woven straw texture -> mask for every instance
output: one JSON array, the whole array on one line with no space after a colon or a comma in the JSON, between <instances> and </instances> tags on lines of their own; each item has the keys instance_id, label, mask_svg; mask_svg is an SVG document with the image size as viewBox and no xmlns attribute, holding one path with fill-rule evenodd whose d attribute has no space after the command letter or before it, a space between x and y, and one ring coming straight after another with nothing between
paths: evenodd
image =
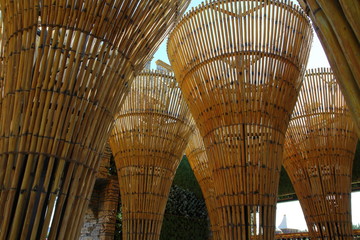
<instances>
[{"instance_id":1,"label":"woven straw texture","mask_svg":"<svg viewBox=\"0 0 360 240\"><path fill-rule=\"evenodd\" d=\"M194 124L187 106L172 74L161 71L152 71L146 70L136 77L131 87L131 91L117 116L114 128L109 141L115 160L118 172L122 204L123 223L123 239L159 239L163 217L171 185L177 168L194 127Z\"/></svg>"},{"instance_id":2,"label":"woven straw texture","mask_svg":"<svg viewBox=\"0 0 360 240\"><path fill-rule=\"evenodd\" d=\"M4 21L4 83L1 90L2 103L0 117L0 211L0 239L44 239L49 231L49 239L77 239L83 216L95 179L95 174L105 142L109 135L114 120L114 116L128 91L131 81L144 65L185 9L189 1L181 0L144 1L126 0L101 0L54 1L46 0L22 1L0 0L1 15Z\"/></svg>"},{"instance_id":3,"label":"woven straw texture","mask_svg":"<svg viewBox=\"0 0 360 240\"><path fill-rule=\"evenodd\" d=\"M353 122L343 96L333 74L331 69L322 68L307 70L305 77L286 135L284 151L284 166L292 182L302 207L307 223L311 239L352 239L351 204L351 174L356 145L358 140Z\"/></svg>"},{"instance_id":4,"label":"woven straw texture","mask_svg":"<svg viewBox=\"0 0 360 240\"><path fill-rule=\"evenodd\" d=\"M290 116L294 106L308 57L312 36L312 32L308 19L296 6L286 4L285 1L258 1L222 0L203 4L186 15L179 23L170 35L168 43L168 55L178 81L203 139L209 159L209 166L213 173L214 186L218 203L217 209L220 220L220 239L248 239L252 236L256 236L260 239L274 239L275 213L279 174L281 168L284 138Z\"/></svg>"},{"instance_id":5,"label":"woven straw texture","mask_svg":"<svg viewBox=\"0 0 360 240\"><path fill-rule=\"evenodd\" d=\"M213 239L221 239L219 235L219 218L217 214L216 208L217 206L213 180L211 171L209 167L208 159L203 141L203 140L197 127L194 132L191 136L189 142L185 151L187 157L190 165L199 184L201 188L207 208L210 221Z\"/></svg>"}]
</instances>

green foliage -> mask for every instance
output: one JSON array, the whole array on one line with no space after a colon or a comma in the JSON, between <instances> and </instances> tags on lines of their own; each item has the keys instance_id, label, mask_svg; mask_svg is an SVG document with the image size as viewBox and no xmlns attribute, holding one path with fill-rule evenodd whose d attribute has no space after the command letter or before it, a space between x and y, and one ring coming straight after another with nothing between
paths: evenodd
<instances>
[{"instance_id":1,"label":"green foliage","mask_svg":"<svg viewBox=\"0 0 360 240\"><path fill-rule=\"evenodd\" d=\"M173 185L170 191L169 198L167 202L165 213L166 214L192 218L207 219L207 211L204 200L197 198L194 193L187 190L181 188L175 185Z\"/></svg>"},{"instance_id":2,"label":"green foliage","mask_svg":"<svg viewBox=\"0 0 360 240\"><path fill-rule=\"evenodd\" d=\"M188 239L199 240L208 239L209 233L209 227L206 207L203 198L198 198L194 193L190 191L173 184L170 192L169 197L166 208L164 218L160 239L167 240L175 240Z\"/></svg>"},{"instance_id":3,"label":"green foliage","mask_svg":"<svg viewBox=\"0 0 360 240\"><path fill-rule=\"evenodd\" d=\"M353 168L353 182L357 182L360 181L360 141L358 141L357 147L356 149L354 161Z\"/></svg>"},{"instance_id":4,"label":"green foliage","mask_svg":"<svg viewBox=\"0 0 360 240\"><path fill-rule=\"evenodd\" d=\"M209 237L209 230L208 223L207 219L191 218L182 216L178 216L165 214L161 233L160 240L207 240Z\"/></svg>"},{"instance_id":5,"label":"green foliage","mask_svg":"<svg viewBox=\"0 0 360 240\"><path fill-rule=\"evenodd\" d=\"M186 155L184 155L177 170L176 174L173 181L173 185L176 185L182 188L194 193L199 199L203 198L202 194L201 189L191 168L187 158Z\"/></svg>"},{"instance_id":6,"label":"green foliage","mask_svg":"<svg viewBox=\"0 0 360 240\"><path fill-rule=\"evenodd\" d=\"M294 190L290 179L284 167L281 168L280 177L279 186L278 195L281 195L295 193L295 190Z\"/></svg>"},{"instance_id":7,"label":"green foliage","mask_svg":"<svg viewBox=\"0 0 360 240\"><path fill-rule=\"evenodd\" d=\"M118 207L118 213L116 215L116 222L115 227L114 240L122 240L122 209L121 198L119 198Z\"/></svg>"}]
</instances>

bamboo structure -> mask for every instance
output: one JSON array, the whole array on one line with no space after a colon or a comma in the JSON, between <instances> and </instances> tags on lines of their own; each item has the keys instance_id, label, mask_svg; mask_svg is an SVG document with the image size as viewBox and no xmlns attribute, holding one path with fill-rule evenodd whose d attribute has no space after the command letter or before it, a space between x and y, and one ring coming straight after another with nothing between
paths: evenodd
<instances>
[{"instance_id":1,"label":"bamboo structure","mask_svg":"<svg viewBox=\"0 0 360 240\"><path fill-rule=\"evenodd\" d=\"M310 239L309 236L309 232L300 232L298 233L294 233L280 234L276 234L276 240L306 240ZM358 239L360 236L360 230L358 229L354 229L353 232L354 239Z\"/></svg>"},{"instance_id":2,"label":"bamboo structure","mask_svg":"<svg viewBox=\"0 0 360 240\"><path fill-rule=\"evenodd\" d=\"M151 70L145 70L134 80L129 94L116 118L115 126L109 140L116 164L119 180L122 205L123 225L123 239L143 239L152 240L159 239L163 217L172 181L194 126L190 113L173 75L164 71Z\"/></svg>"},{"instance_id":3,"label":"bamboo structure","mask_svg":"<svg viewBox=\"0 0 360 240\"><path fill-rule=\"evenodd\" d=\"M45 239L48 234L48 239L77 239L82 220L95 180L95 175L104 146L113 124L115 114L119 109L128 91L134 76L139 73L145 64L188 5L188 0L137 1L133 0L96 0L58 1L42 0L26 1L0 0L0 9L4 24L4 48L2 97L0 119L0 239Z\"/></svg>"},{"instance_id":4,"label":"bamboo structure","mask_svg":"<svg viewBox=\"0 0 360 240\"><path fill-rule=\"evenodd\" d=\"M284 136L302 79L309 53L312 36L311 26L304 13L296 6L288 4L284 1L238 0L212 1L194 9L183 18L170 35L167 48L168 55L178 81L204 142L209 160L209 166L212 171L216 197L221 239L249 239L253 237L260 239L274 239L275 215L279 175L281 168Z\"/></svg>"},{"instance_id":5,"label":"bamboo structure","mask_svg":"<svg viewBox=\"0 0 360 240\"><path fill-rule=\"evenodd\" d=\"M203 140L197 127L194 132L191 136L189 142L185 151L187 157L190 165L199 184L201 188L207 208L210 221L211 228L212 234L212 240L221 239L219 235L219 218L217 214L216 207L217 206L215 193L214 188L214 184L212 176L212 172L209 167L208 159L203 141Z\"/></svg>"},{"instance_id":6,"label":"bamboo structure","mask_svg":"<svg viewBox=\"0 0 360 240\"><path fill-rule=\"evenodd\" d=\"M359 24L360 4L359 0L299 0L300 4L310 17L314 25L318 37L321 42L337 80L341 88L355 123L358 136L360 137L360 49L360 28Z\"/></svg>"},{"instance_id":7,"label":"bamboo structure","mask_svg":"<svg viewBox=\"0 0 360 240\"><path fill-rule=\"evenodd\" d=\"M351 194L352 168L354 156L358 139L355 131L355 127L344 98L336 81L331 69L322 68L307 70L305 77L286 135L284 151L284 166L291 180L302 207L308 227L311 239L352 239L351 204Z\"/></svg>"}]
</instances>

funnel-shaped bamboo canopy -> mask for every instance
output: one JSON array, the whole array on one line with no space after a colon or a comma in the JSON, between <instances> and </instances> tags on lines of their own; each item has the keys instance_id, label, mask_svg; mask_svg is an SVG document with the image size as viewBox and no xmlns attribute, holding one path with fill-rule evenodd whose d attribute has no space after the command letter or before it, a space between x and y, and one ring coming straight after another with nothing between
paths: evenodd
<instances>
[{"instance_id":1,"label":"funnel-shaped bamboo canopy","mask_svg":"<svg viewBox=\"0 0 360 240\"><path fill-rule=\"evenodd\" d=\"M298 0L300 4L310 17L315 27L317 35L321 42L340 87L348 105L353 118L358 136L360 137L360 26L359 22L360 10L360 0Z\"/></svg>"},{"instance_id":2,"label":"funnel-shaped bamboo canopy","mask_svg":"<svg viewBox=\"0 0 360 240\"><path fill-rule=\"evenodd\" d=\"M219 235L219 218L217 214L217 206L215 193L214 188L214 184L212 176L212 172L209 166L208 159L203 141L203 140L197 127L194 132L190 137L189 142L185 151L187 157L190 165L199 184L201 188L207 208L210 221L211 229L214 240L221 239Z\"/></svg>"},{"instance_id":3,"label":"funnel-shaped bamboo canopy","mask_svg":"<svg viewBox=\"0 0 360 240\"><path fill-rule=\"evenodd\" d=\"M0 239L45 239L49 230L49 239L76 239L82 224L82 217L95 180L94 176L99 163L99 158L112 127L114 116L128 91L132 79L143 67L187 6L189 0L162 0L158 1L144 0L108 0L46 1L42 0L24 1L0 0L1 15L4 22L4 83L1 90L2 105L0 119Z\"/></svg>"},{"instance_id":4,"label":"funnel-shaped bamboo canopy","mask_svg":"<svg viewBox=\"0 0 360 240\"><path fill-rule=\"evenodd\" d=\"M248 239L256 235L261 239L273 239L275 229L275 212L279 174L282 162L282 151L285 133L301 82L308 57L312 36L310 24L303 12L295 6L286 4L287 1L231 0L227 1L212 1L193 10L182 19L170 35L168 45L168 54L177 79L201 134L208 154L210 168L213 172L213 177L219 212L221 239Z\"/></svg>"},{"instance_id":5,"label":"funnel-shaped bamboo canopy","mask_svg":"<svg viewBox=\"0 0 360 240\"><path fill-rule=\"evenodd\" d=\"M355 130L355 126L351 118L349 110L331 69L322 68L307 70L305 77L286 135L284 151L284 166L293 184L296 193L300 201L307 223L311 239L352 239L351 204L351 179L353 161L358 139Z\"/></svg>"},{"instance_id":6,"label":"funnel-shaped bamboo canopy","mask_svg":"<svg viewBox=\"0 0 360 240\"><path fill-rule=\"evenodd\" d=\"M109 140L116 164L119 180L122 203L122 211L123 239L159 239L163 217L172 181L194 126L193 120L172 73L157 70L153 71L145 70L134 80L129 94L116 118L115 126Z\"/></svg>"}]
</instances>

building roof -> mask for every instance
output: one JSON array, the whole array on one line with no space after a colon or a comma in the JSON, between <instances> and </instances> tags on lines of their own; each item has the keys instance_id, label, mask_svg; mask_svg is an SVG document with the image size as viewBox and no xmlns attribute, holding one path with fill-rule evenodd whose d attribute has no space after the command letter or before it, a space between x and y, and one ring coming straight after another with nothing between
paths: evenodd
<instances>
[{"instance_id":1,"label":"building roof","mask_svg":"<svg viewBox=\"0 0 360 240\"><path fill-rule=\"evenodd\" d=\"M287 225L287 218L285 213L284 216L279 226L277 227L280 229L287 229L288 228Z\"/></svg>"}]
</instances>

